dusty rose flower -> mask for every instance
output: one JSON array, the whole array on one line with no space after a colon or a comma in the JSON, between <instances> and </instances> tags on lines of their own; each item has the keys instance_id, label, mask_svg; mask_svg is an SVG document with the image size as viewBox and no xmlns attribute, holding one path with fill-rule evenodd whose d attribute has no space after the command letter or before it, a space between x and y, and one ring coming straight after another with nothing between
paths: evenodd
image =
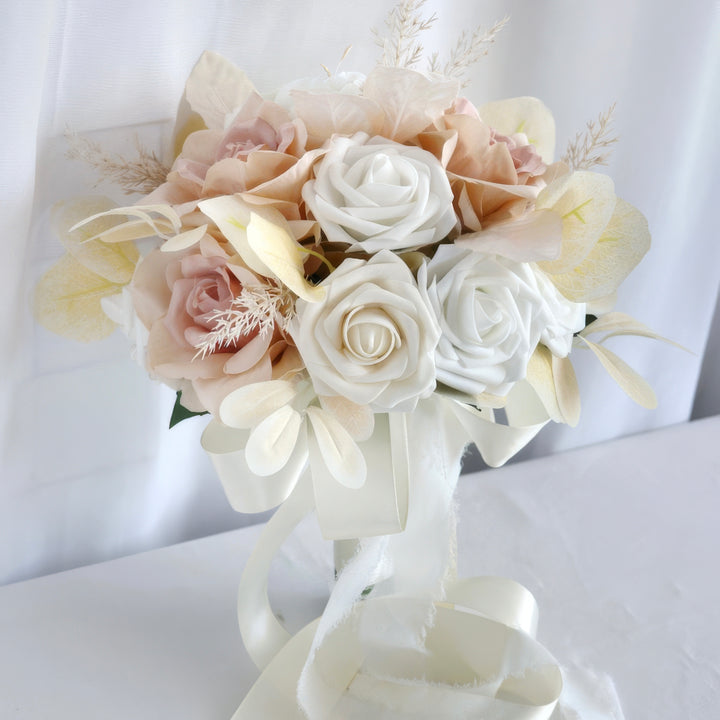
<instances>
[{"instance_id":1,"label":"dusty rose flower","mask_svg":"<svg viewBox=\"0 0 720 720\"><path fill-rule=\"evenodd\" d=\"M453 191L456 209L466 230L477 231L494 222L506 220L524 213L529 202L533 202L543 185L537 181L547 168L525 136L519 133L510 137L496 132L473 113L468 103L456 103L455 112L443 116L436 124L436 129L422 133L418 137L421 146L434 154L444 163Z\"/></svg>"},{"instance_id":2,"label":"dusty rose flower","mask_svg":"<svg viewBox=\"0 0 720 720\"><path fill-rule=\"evenodd\" d=\"M301 120L291 118L287 110L253 92L226 129L204 129L189 134L168 176L167 181L145 199L152 203L169 203L184 213L193 211L200 199L244 192L271 202L289 219L300 219L301 187L310 176L312 164L321 151L306 152L307 132Z\"/></svg>"},{"instance_id":3,"label":"dusty rose flower","mask_svg":"<svg viewBox=\"0 0 720 720\"><path fill-rule=\"evenodd\" d=\"M216 328L218 315L228 311L235 299L244 288L261 285L261 280L241 264L238 256L230 257L214 238L207 236L191 250L175 253L156 250L148 254L139 264L131 285L135 310L148 331L147 365L150 372L171 386L183 391L182 403L191 410L207 410L217 415L220 402L231 391L246 384L273 379L275 365L280 369L293 360L292 351L284 357L288 344L278 328L264 334L256 329L232 336L229 342L214 342L213 332ZM206 352L202 352L203 343L207 346Z\"/></svg>"}]
</instances>

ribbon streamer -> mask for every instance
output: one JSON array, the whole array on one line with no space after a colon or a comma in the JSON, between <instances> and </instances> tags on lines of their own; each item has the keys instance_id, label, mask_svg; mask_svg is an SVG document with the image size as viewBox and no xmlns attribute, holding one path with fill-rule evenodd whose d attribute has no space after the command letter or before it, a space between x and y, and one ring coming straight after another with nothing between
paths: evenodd
<instances>
[{"instance_id":1,"label":"ribbon streamer","mask_svg":"<svg viewBox=\"0 0 720 720\"><path fill-rule=\"evenodd\" d=\"M548 720L554 712L562 687L560 669L552 657L534 638L538 615L535 600L526 588L503 578L456 579L452 499L465 446L474 440L489 460L501 462L531 438L548 419L540 412L518 415L510 400L506 409L516 427L500 426L490 415L435 394L412 413L377 416L374 435L360 446L369 468L368 479L362 488L343 487L328 473L311 433L281 473L265 478L253 475L242 461L248 433L211 423L202 438L235 509L281 505L264 530L241 578L238 605L239 625L248 652L263 672L235 714L233 720L264 717L319 720L327 718L484 718L488 720ZM324 614L291 637L275 617L266 594L271 559L300 520L314 508L325 538L360 538L356 551L340 572Z\"/></svg>"}]
</instances>

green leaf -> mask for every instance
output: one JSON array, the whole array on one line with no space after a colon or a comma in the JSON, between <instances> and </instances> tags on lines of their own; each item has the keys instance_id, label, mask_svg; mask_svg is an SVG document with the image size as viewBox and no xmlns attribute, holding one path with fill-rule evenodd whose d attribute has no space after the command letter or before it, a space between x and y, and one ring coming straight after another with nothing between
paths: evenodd
<instances>
[{"instance_id":1,"label":"green leaf","mask_svg":"<svg viewBox=\"0 0 720 720\"><path fill-rule=\"evenodd\" d=\"M207 415L208 411L198 412L189 410L181 404L181 398L182 392L177 390L176 399L172 412L169 425L169 429L173 427L184 420L194 416Z\"/></svg>"}]
</instances>

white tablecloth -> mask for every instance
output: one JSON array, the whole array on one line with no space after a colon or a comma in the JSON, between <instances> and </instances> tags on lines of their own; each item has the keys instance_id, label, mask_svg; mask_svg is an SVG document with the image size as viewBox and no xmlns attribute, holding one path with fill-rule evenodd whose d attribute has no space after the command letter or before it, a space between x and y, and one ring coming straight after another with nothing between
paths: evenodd
<instances>
[{"instance_id":1,"label":"white tablecloth","mask_svg":"<svg viewBox=\"0 0 720 720\"><path fill-rule=\"evenodd\" d=\"M498 574L519 580L536 595L540 608L539 637L563 665L588 667L613 679L628 720L708 720L716 715L720 693L720 628L717 621L720 587L716 571L718 540L717 509L720 502L720 416L461 478L458 494L460 574ZM145 720L228 720L258 674L241 646L235 618L236 587L243 566L260 531L258 526L0 588L0 717L21 720ZM330 546L321 541L313 522L304 523L275 562L270 590L277 608L294 628L321 612L330 579Z\"/></svg>"}]
</instances>

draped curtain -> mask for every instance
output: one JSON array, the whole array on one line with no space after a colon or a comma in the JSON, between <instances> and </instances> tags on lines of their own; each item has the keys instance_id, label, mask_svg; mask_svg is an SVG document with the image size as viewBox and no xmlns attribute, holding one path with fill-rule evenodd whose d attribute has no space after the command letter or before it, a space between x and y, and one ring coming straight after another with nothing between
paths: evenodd
<instances>
[{"instance_id":1,"label":"draped curtain","mask_svg":"<svg viewBox=\"0 0 720 720\"><path fill-rule=\"evenodd\" d=\"M127 340L120 334L88 346L50 335L32 321L33 284L63 252L48 225L51 204L77 194L102 193L127 201L113 186L98 185L92 170L66 157L65 132L87 135L109 148L132 155L136 136L147 147L161 152L188 72L204 48L218 51L243 68L263 93L294 79L336 69L348 45L352 46L340 69L369 71L379 54L369 28L381 29L392 0L367 0L362 5L346 0L129 0L112 4L82 0L38 0L32 3L4 3L0 37L2 104L0 170L2 222L0 349L0 425L2 432L0 483L0 584L217 532L261 519L232 513L199 443L203 417L166 429L175 394L150 380L129 358ZM661 402L653 412L634 406L587 351L573 354L584 406L578 428L548 427L521 457L552 453L720 412L718 288L720 245L713 213L718 175L717 119L720 109L720 6L713 0L589 0L498 1L430 0L424 8L439 19L421 39L428 52L447 53L462 30L512 18L484 59L471 70L466 95L477 103L519 95L539 96L555 114L559 153L584 125L616 101L615 126L620 137L606 171L614 178L617 194L645 212L653 235L653 248L620 290L617 306L692 352L636 337L619 339L612 347L656 388Z\"/></svg>"}]
</instances>

